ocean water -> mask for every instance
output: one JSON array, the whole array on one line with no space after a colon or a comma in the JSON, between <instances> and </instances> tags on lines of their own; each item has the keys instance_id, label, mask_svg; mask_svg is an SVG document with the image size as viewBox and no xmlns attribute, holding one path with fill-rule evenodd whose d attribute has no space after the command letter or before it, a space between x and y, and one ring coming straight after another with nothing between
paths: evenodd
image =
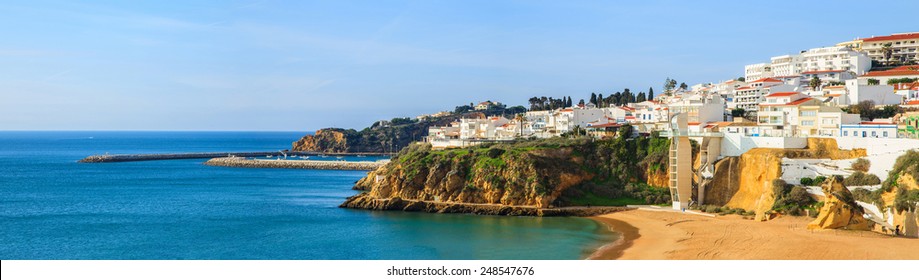
<instances>
[{"instance_id":1,"label":"ocean water","mask_svg":"<svg viewBox=\"0 0 919 280\"><path fill-rule=\"evenodd\" d=\"M177 160L92 164L75 163L81 158L92 154L235 151L268 151L288 148L303 133L287 132L7 132L0 132L0 259L575 259L584 258L597 247L617 238L594 221L581 218L506 217L373 211L337 208L345 198L358 193L350 188L366 172L275 169L247 169L203 166L201 160Z\"/></svg>"}]
</instances>

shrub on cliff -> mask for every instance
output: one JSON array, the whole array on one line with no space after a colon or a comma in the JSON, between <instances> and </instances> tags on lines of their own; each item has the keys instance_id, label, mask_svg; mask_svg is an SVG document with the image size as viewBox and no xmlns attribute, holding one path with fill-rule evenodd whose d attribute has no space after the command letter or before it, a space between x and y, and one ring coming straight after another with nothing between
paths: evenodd
<instances>
[{"instance_id":1,"label":"shrub on cliff","mask_svg":"<svg viewBox=\"0 0 919 280\"><path fill-rule=\"evenodd\" d=\"M800 184L806 186L810 186L814 185L814 181L812 178L806 177L804 177L800 179Z\"/></svg>"},{"instance_id":2,"label":"shrub on cliff","mask_svg":"<svg viewBox=\"0 0 919 280\"><path fill-rule=\"evenodd\" d=\"M909 150L899 157L897 159L887 178L883 184L883 190L886 192L892 191L898 185L897 181L902 174L909 174L914 180L918 180L914 183L919 184L919 152L913 150Z\"/></svg>"},{"instance_id":3,"label":"shrub on cliff","mask_svg":"<svg viewBox=\"0 0 919 280\"><path fill-rule=\"evenodd\" d=\"M860 171L856 171L842 181L845 186L860 186L877 185L881 183L880 179L876 175L872 174L867 174Z\"/></svg>"},{"instance_id":4,"label":"shrub on cliff","mask_svg":"<svg viewBox=\"0 0 919 280\"><path fill-rule=\"evenodd\" d=\"M775 199L772 209L778 212L796 216L803 214L803 209L804 209L814 204L815 200L809 195L804 187L788 185L781 179L777 179L773 181L773 188Z\"/></svg>"},{"instance_id":5,"label":"shrub on cliff","mask_svg":"<svg viewBox=\"0 0 919 280\"><path fill-rule=\"evenodd\" d=\"M864 172L868 172L869 169L871 164L869 160L862 158L858 158L858 159L854 161L851 165L851 169L858 171Z\"/></svg>"}]
</instances>

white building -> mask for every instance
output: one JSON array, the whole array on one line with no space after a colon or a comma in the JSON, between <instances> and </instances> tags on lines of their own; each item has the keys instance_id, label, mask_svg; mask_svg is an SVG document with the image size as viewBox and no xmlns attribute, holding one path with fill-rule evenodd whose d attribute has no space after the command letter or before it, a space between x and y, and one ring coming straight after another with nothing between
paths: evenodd
<instances>
[{"instance_id":1,"label":"white building","mask_svg":"<svg viewBox=\"0 0 919 280\"><path fill-rule=\"evenodd\" d=\"M744 73L745 81L752 81L775 76L772 71L771 64L769 63L758 63L756 64L746 65L744 69Z\"/></svg>"},{"instance_id":2,"label":"white building","mask_svg":"<svg viewBox=\"0 0 919 280\"><path fill-rule=\"evenodd\" d=\"M857 124L845 124L841 125L841 137L846 138L846 137L859 138L897 138L897 125L891 122L886 122L882 121L880 122L861 122Z\"/></svg>"},{"instance_id":3,"label":"white building","mask_svg":"<svg viewBox=\"0 0 919 280\"><path fill-rule=\"evenodd\" d=\"M672 101L668 104L670 117L678 113L686 113L688 123L703 123L720 122L725 120L725 102L721 95L713 94L708 95L698 94L693 95L685 95L678 99Z\"/></svg>"},{"instance_id":4,"label":"white building","mask_svg":"<svg viewBox=\"0 0 919 280\"><path fill-rule=\"evenodd\" d=\"M736 108L740 108L749 111L757 111L759 103L765 101L764 96L774 92L782 92L797 91L798 89L792 85L785 85L782 81L770 78L765 78L749 82L746 86L735 89L734 96L734 101Z\"/></svg>"},{"instance_id":5,"label":"white building","mask_svg":"<svg viewBox=\"0 0 919 280\"><path fill-rule=\"evenodd\" d=\"M887 85L886 84L874 85L860 84L865 80L859 79L854 79L846 81L846 95L840 97L843 99L837 102L837 104L842 105L848 105L857 104L860 102L868 100L873 101L875 105L893 105L902 103L904 98L902 96L895 94L893 86Z\"/></svg>"},{"instance_id":6,"label":"white building","mask_svg":"<svg viewBox=\"0 0 919 280\"><path fill-rule=\"evenodd\" d=\"M884 45L890 43L891 54L890 61L898 61L902 62L913 61L919 61L919 32L914 33L902 33L885 36L880 36L862 39L861 48L873 60L885 62L884 51ZM913 13L915 16L915 10L913 9Z\"/></svg>"}]
</instances>

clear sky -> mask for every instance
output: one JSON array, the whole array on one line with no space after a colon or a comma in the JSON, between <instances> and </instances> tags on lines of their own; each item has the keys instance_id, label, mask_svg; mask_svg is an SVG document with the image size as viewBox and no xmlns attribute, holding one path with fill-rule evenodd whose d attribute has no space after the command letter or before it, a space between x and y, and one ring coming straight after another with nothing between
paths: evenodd
<instances>
[{"instance_id":1,"label":"clear sky","mask_svg":"<svg viewBox=\"0 0 919 280\"><path fill-rule=\"evenodd\" d=\"M326 127L362 128L380 119L450 110L457 105L489 99L522 106L530 96L572 96L576 101L594 92L606 94L628 88L637 92L653 86L658 94L666 77L691 84L742 77L743 65L767 61L769 57L833 44L859 37L919 31L915 16L919 3L912 0L895 2L871 1L769 1L765 2L735 1L582 1L23 1L0 4L0 130L313 130Z\"/></svg>"}]
</instances>

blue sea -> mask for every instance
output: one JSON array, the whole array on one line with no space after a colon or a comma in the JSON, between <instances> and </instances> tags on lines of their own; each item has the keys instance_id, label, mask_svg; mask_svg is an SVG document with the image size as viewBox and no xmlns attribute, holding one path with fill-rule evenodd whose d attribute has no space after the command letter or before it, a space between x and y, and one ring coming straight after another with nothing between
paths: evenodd
<instances>
[{"instance_id":1,"label":"blue sea","mask_svg":"<svg viewBox=\"0 0 919 280\"><path fill-rule=\"evenodd\" d=\"M0 131L0 259L581 259L617 237L592 220L581 218L551 217L514 217L369 211L337 208L346 197L357 194L351 187L366 172L311 170L230 168L205 166L202 160L175 160L90 164L76 163L82 157L97 154L250 151L272 151L289 148L303 133L289 132L31 132Z\"/></svg>"}]
</instances>

